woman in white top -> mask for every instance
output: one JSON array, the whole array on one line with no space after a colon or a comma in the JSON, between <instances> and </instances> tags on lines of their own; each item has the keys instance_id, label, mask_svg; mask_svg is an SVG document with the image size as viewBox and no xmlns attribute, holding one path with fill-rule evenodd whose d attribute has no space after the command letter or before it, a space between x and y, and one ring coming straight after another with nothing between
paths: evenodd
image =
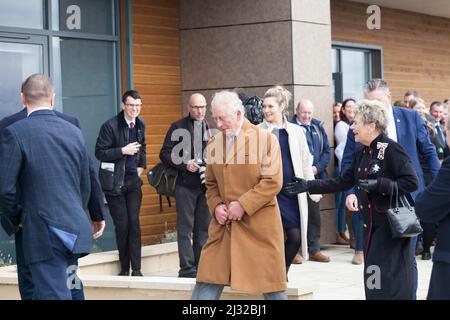
<instances>
[{"instance_id":1,"label":"woman in white top","mask_svg":"<svg viewBox=\"0 0 450 320\"><path fill-rule=\"evenodd\" d=\"M334 134L336 143L335 154L338 159L339 169L341 168L341 164L347 138L347 134L349 130L350 123L353 119L354 115L352 111L352 107L356 102L354 99L350 98L343 101L340 113L340 121L336 125L334 129Z\"/></svg>"},{"instance_id":2,"label":"woman in white top","mask_svg":"<svg viewBox=\"0 0 450 320\"><path fill-rule=\"evenodd\" d=\"M314 175L312 169L313 158L310 153L304 132L300 126L291 123L286 119L285 112L288 107L291 96L290 92L281 86L277 86L269 89L265 94L263 100L263 111L265 120L259 126L270 131L277 136L280 143L280 147L282 155L283 177L283 185L293 181L293 177L302 177L307 180L314 180ZM308 208L307 197L307 193L302 193L293 197L280 193L277 197L278 204L280 209L283 227L286 237L285 245L286 273L300 247L301 242L302 256L306 259L308 258L307 243ZM316 202L320 200L321 195L310 195L311 199Z\"/></svg>"}]
</instances>

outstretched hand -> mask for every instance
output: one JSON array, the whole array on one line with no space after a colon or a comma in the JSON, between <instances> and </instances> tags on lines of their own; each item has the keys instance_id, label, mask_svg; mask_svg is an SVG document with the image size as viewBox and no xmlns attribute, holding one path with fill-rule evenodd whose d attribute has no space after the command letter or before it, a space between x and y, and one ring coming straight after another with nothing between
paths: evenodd
<instances>
[{"instance_id":1,"label":"outstretched hand","mask_svg":"<svg viewBox=\"0 0 450 320\"><path fill-rule=\"evenodd\" d=\"M308 191L308 184L307 180L300 178L294 177L294 181L288 183L282 188L282 192L287 195L291 197L293 197L300 193L302 193Z\"/></svg>"}]
</instances>

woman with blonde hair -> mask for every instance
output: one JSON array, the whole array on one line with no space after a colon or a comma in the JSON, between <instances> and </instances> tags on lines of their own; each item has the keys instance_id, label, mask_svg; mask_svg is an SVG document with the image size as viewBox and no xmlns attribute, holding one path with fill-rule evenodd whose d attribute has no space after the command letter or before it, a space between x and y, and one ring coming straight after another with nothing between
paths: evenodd
<instances>
[{"instance_id":1,"label":"woman with blonde hair","mask_svg":"<svg viewBox=\"0 0 450 320\"><path fill-rule=\"evenodd\" d=\"M295 176L304 178L308 180L314 180L314 175L312 169L312 164L313 160L309 150L305 135L302 129L298 126L287 121L286 113L291 97L291 92L280 86L275 86L266 91L263 98L263 111L265 120L259 126L268 130L277 136L279 141L282 155L283 175L283 184L293 181ZM281 192L277 197L282 219L282 223L285 233L286 238L285 245L285 251L286 273L301 245L302 255L306 260L308 257L307 242L308 209L307 196L306 192L292 197ZM310 196L316 203L321 199L321 195Z\"/></svg>"}]
</instances>

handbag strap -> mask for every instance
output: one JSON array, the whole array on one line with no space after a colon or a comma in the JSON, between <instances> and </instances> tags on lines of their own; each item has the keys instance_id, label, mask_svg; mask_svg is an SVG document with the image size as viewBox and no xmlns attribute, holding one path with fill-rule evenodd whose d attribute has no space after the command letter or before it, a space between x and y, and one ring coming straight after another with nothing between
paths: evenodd
<instances>
[{"instance_id":1,"label":"handbag strap","mask_svg":"<svg viewBox=\"0 0 450 320\"><path fill-rule=\"evenodd\" d=\"M398 208L399 206L399 198L397 182L395 180L392 185L392 188L390 196L390 206L392 209L392 202L395 192L395 208Z\"/></svg>"}]
</instances>

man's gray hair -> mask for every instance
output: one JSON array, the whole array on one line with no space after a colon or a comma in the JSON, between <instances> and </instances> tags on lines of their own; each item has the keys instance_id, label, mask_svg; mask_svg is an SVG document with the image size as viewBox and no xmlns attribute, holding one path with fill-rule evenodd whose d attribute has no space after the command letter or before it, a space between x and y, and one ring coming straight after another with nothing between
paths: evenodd
<instances>
[{"instance_id":1,"label":"man's gray hair","mask_svg":"<svg viewBox=\"0 0 450 320\"><path fill-rule=\"evenodd\" d=\"M372 79L368 81L367 82L364 87L364 91L369 93L375 91L381 91L387 94L390 92L387 82L381 79Z\"/></svg>"},{"instance_id":2,"label":"man's gray hair","mask_svg":"<svg viewBox=\"0 0 450 320\"><path fill-rule=\"evenodd\" d=\"M237 93L233 91L224 90L215 93L211 103L211 107L214 108L218 106L225 106L227 111L228 115L235 115L239 110L245 116L244 107Z\"/></svg>"},{"instance_id":3,"label":"man's gray hair","mask_svg":"<svg viewBox=\"0 0 450 320\"><path fill-rule=\"evenodd\" d=\"M353 112L354 112L355 116L360 115L364 125L374 123L377 131L382 132L386 130L388 122L387 109L384 104L376 100L369 100L365 99L357 102L352 108Z\"/></svg>"}]
</instances>

